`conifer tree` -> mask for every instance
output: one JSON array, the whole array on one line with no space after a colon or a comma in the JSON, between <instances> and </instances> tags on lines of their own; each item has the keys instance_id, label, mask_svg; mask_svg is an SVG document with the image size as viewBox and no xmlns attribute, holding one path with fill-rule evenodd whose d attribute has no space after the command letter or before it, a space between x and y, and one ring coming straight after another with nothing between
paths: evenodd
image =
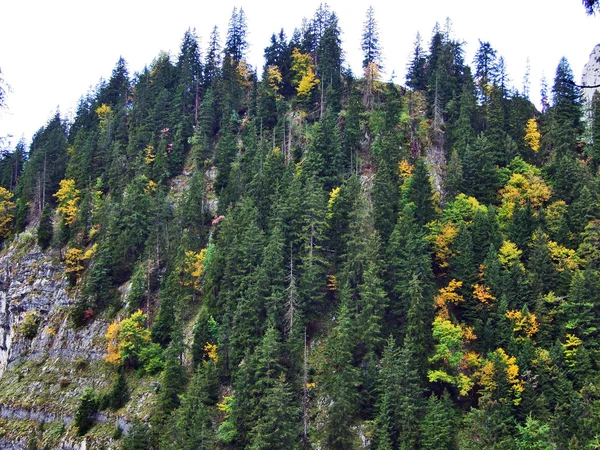
<instances>
[{"instance_id":1,"label":"conifer tree","mask_svg":"<svg viewBox=\"0 0 600 450\"><path fill-rule=\"evenodd\" d=\"M379 40L379 33L377 27L377 22L374 15L374 10L371 5L367 11L363 27L361 46L363 53L363 68L366 68L370 64L376 64L381 67L381 50Z\"/></svg>"},{"instance_id":2,"label":"conifer tree","mask_svg":"<svg viewBox=\"0 0 600 450\"><path fill-rule=\"evenodd\" d=\"M42 250L46 250L49 246L52 240L53 234L52 214L52 210L49 203L43 209L41 214L40 221L38 228L37 237L38 244Z\"/></svg>"},{"instance_id":3,"label":"conifer tree","mask_svg":"<svg viewBox=\"0 0 600 450\"><path fill-rule=\"evenodd\" d=\"M431 394L427 402L425 418L423 418L421 430L422 442L422 449L427 450L447 449L451 450L456 448L456 441L454 427L456 424L456 414L448 391L444 391L443 395L439 399L435 394Z\"/></svg>"},{"instance_id":4,"label":"conifer tree","mask_svg":"<svg viewBox=\"0 0 600 450\"><path fill-rule=\"evenodd\" d=\"M404 196L403 200L405 204L412 203L415 205L415 218L418 225L423 226L434 218L435 213L433 205L433 191L427 167L423 159L418 159L415 164L413 173L404 191Z\"/></svg>"},{"instance_id":5,"label":"conifer tree","mask_svg":"<svg viewBox=\"0 0 600 450\"><path fill-rule=\"evenodd\" d=\"M234 8L229 23L228 33L227 34L224 52L232 57L235 62L238 62L242 60L248 47L248 43L246 39L247 30L247 26L245 14L242 7L238 10L235 6Z\"/></svg>"},{"instance_id":6,"label":"conifer tree","mask_svg":"<svg viewBox=\"0 0 600 450\"><path fill-rule=\"evenodd\" d=\"M353 364L353 344L354 327L352 322L351 313L345 304L341 305L336 315L336 323L331 330L325 351L325 355L327 362L323 376L322 384L324 391L329 393L331 401L327 409L327 420L324 426L324 441L329 449L344 449L353 447L353 434L351 428L357 411L358 399L359 372Z\"/></svg>"},{"instance_id":7,"label":"conifer tree","mask_svg":"<svg viewBox=\"0 0 600 450\"><path fill-rule=\"evenodd\" d=\"M424 49L422 47L421 35L417 32L414 45L413 58L409 66L406 78L407 86L411 87L412 89L421 91L426 89L426 81L425 68L427 60Z\"/></svg>"},{"instance_id":8,"label":"conifer tree","mask_svg":"<svg viewBox=\"0 0 600 450\"><path fill-rule=\"evenodd\" d=\"M420 437L419 422L422 416L423 408L423 389L419 375L412 363L412 359L415 355L405 346L401 349L397 348L391 336L383 354L381 365L380 382L382 393L380 400L378 416L376 420L378 431L377 438L378 448L387 448L410 449L419 447Z\"/></svg>"},{"instance_id":9,"label":"conifer tree","mask_svg":"<svg viewBox=\"0 0 600 450\"><path fill-rule=\"evenodd\" d=\"M556 125L553 128L553 140L557 158L564 156L575 149L576 142L582 130L581 117L581 94L579 89L573 81L573 74L570 65L564 56L560 61L557 68L552 90L553 94L553 99L551 111L551 115Z\"/></svg>"}]
</instances>

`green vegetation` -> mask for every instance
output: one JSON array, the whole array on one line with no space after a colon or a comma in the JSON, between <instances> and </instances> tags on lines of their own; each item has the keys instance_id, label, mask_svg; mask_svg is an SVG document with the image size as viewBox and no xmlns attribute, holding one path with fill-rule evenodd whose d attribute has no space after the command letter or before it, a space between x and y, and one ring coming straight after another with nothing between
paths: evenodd
<instances>
[{"instance_id":1,"label":"green vegetation","mask_svg":"<svg viewBox=\"0 0 600 450\"><path fill-rule=\"evenodd\" d=\"M539 112L526 95L509 86L504 62L489 42L481 42L472 66L464 60L463 43L436 25L426 50L418 36L404 87L380 81L381 52L374 9L368 9L362 37L364 77L344 69L337 15L324 5L289 40L283 31L271 37L260 81L245 59L247 24L243 9L233 11L222 58L216 29L203 59L194 32L185 32L177 60L160 53L148 68L131 76L120 58L110 78L82 100L72 123L55 116L35 135L26 159L23 145L0 160L0 183L3 195L2 239L19 234L27 224L38 224L37 241L41 248L60 249L72 287L80 296L70 315L80 328L108 316L105 361L78 365L74 373L44 371L33 361L23 362L24 379L0 380L0 400L16 400L32 381L53 385L27 397L31 405L51 404L52 396L75 393L66 405L79 435L99 433L114 437L124 449L307 448L350 449L365 441L377 449L594 448L600 435L600 146L600 103L596 95L589 124L583 121L579 92L566 58L559 62L550 99ZM139 420L123 435L114 424L94 424L91 419L97 409ZM29 340L37 335L41 317L30 311L18 331ZM97 395L82 386L91 386L92 373L102 380ZM33 246L33 235L20 233L20 246ZM53 236L52 218L60 219Z\"/></svg>"}]
</instances>

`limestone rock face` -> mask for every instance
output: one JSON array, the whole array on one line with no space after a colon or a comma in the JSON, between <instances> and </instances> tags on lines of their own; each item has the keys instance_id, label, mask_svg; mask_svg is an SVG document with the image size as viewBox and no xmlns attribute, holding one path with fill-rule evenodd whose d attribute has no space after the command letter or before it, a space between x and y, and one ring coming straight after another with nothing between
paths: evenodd
<instances>
[{"instance_id":1,"label":"limestone rock face","mask_svg":"<svg viewBox=\"0 0 600 450\"><path fill-rule=\"evenodd\" d=\"M30 359L41 357L58 357L70 360L81 358L92 361L102 358L104 349L98 338L104 335L107 324L99 320L79 330L74 330L68 323L67 309L75 300L68 296L68 283L64 274L64 268L56 256L51 256L41 252L37 246L26 240L35 240L34 236L24 233L18 237L19 242L5 250L0 257L0 377L9 366L23 358ZM27 331L25 324L26 320L30 322Z\"/></svg>"},{"instance_id":2,"label":"limestone rock face","mask_svg":"<svg viewBox=\"0 0 600 450\"><path fill-rule=\"evenodd\" d=\"M582 85L587 86L594 86L600 84L600 43L594 47L589 60L584 67L582 74ZM600 87L595 89L583 89L584 103L588 104L591 102L594 92L600 91Z\"/></svg>"}]
</instances>

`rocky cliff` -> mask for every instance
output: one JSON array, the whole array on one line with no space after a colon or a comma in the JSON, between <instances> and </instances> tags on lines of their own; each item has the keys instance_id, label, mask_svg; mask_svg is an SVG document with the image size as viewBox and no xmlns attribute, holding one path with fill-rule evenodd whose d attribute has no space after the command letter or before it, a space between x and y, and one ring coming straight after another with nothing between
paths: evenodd
<instances>
[{"instance_id":1,"label":"rocky cliff","mask_svg":"<svg viewBox=\"0 0 600 450\"><path fill-rule=\"evenodd\" d=\"M70 307L76 302L76 291L69 287L58 252L43 253L35 243L35 236L30 232L24 232L0 254L0 448L27 449L35 439L40 448L55 448L72 449L105 447L116 448L110 437L117 425L126 432L132 417L140 417L148 399L156 389L156 380L146 379L142 382L133 381L129 383L132 390L131 397L137 399L122 411L97 413L95 419L98 424L90 435L78 439L71 424L81 395L86 388L91 387L98 393L110 388L114 372L103 360L106 344L104 337L109 321L99 318L84 327L74 329L69 319Z\"/></svg>"},{"instance_id":2,"label":"rocky cliff","mask_svg":"<svg viewBox=\"0 0 600 450\"><path fill-rule=\"evenodd\" d=\"M582 74L582 85L587 86L595 86L600 84L600 43L594 47L588 62L584 67ZM600 87L595 89L583 89L584 102L587 103L591 102L594 92L599 91Z\"/></svg>"}]
</instances>

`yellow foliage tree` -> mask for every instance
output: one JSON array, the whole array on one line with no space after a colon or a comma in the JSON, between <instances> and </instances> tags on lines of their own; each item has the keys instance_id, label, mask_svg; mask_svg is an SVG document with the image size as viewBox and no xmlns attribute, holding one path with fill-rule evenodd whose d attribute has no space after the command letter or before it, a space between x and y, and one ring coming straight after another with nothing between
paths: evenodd
<instances>
[{"instance_id":1,"label":"yellow foliage tree","mask_svg":"<svg viewBox=\"0 0 600 450\"><path fill-rule=\"evenodd\" d=\"M266 80L274 93L276 94L279 92L280 88L283 78L280 69L276 65L272 65L267 68L266 73Z\"/></svg>"},{"instance_id":2,"label":"yellow foliage tree","mask_svg":"<svg viewBox=\"0 0 600 450\"><path fill-rule=\"evenodd\" d=\"M3 187L0 187L0 238L5 239L10 235L12 228L12 222L14 218L15 204L11 200L13 197L15 195Z\"/></svg>"},{"instance_id":3,"label":"yellow foliage tree","mask_svg":"<svg viewBox=\"0 0 600 450\"><path fill-rule=\"evenodd\" d=\"M330 220L333 216L333 209L336 202L339 197L341 191L341 187L336 187L330 192L327 207L327 219L329 219Z\"/></svg>"},{"instance_id":4,"label":"yellow foliage tree","mask_svg":"<svg viewBox=\"0 0 600 450\"><path fill-rule=\"evenodd\" d=\"M516 244L510 241L505 240L502 245L498 252L498 256L500 263L504 266L511 266L514 264L518 264L522 267L520 260L523 251L519 249Z\"/></svg>"},{"instance_id":5,"label":"yellow foliage tree","mask_svg":"<svg viewBox=\"0 0 600 450\"><path fill-rule=\"evenodd\" d=\"M439 294L435 298L435 305L438 310L437 312L438 316L444 319L449 319L449 314L448 305L451 304L455 305L460 303L464 301L464 297L456 292L458 290L462 287L463 283L464 282L453 279L449 282L448 286L439 290Z\"/></svg>"},{"instance_id":6,"label":"yellow foliage tree","mask_svg":"<svg viewBox=\"0 0 600 450\"><path fill-rule=\"evenodd\" d=\"M200 278L204 272L204 264L207 252L206 248L197 253L193 251L186 251L184 256L183 271L185 277L181 284L187 286L192 286L196 289L200 289Z\"/></svg>"},{"instance_id":7,"label":"yellow foliage tree","mask_svg":"<svg viewBox=\"0 0 600 450\"><path fill-rule=\"evenodd\" d=\"M576 250L565 247L553 241L548 241L548 247L550 251L552 260L556 265L558 271L561 272L565 270L573 270L578 268L581 263L581 259L577 254Z\"/></svg>"},{"instance_id":8,"label":"yellow foliage tree","mask_svg":"<svg viewBox=\"0 0 600 450\"><path fill-rule=\"evenodd\" d=\"M204 350L209 358L211 360L216 364L218 361L218 346L215 344L211 344L207 342L205 348L204 346Z\"/></svg>"},{"instance_id":9,"label":"yellow foliage tree","mask_svg":"<svg viewBox=\"0 0 600 450\"><path fill-rule=\"evenodd\" d=\"M104 358L107 362L115 364L134 364L143 349L151 343L150 331L145 327L147 318L140 309L128 318L121 321L116 320L108 326L106 335L108 355Z\"/></svg>"},{"instance_id":10,"label":"yellow foliage tree","mask_svg":"<svg viewBox=\"0 0 600 450\"><path fill-rule=\"evenodd\" d=\"M252 81L251 81L253 73L251 68L244 60L240 60L237 64L237 72L240 83L244 87L248 88L252 85Z\"/></svg>"},{"instance_id":11,"label":"yellow foliage tree","mask_svg":"<svg viewBox=\"0 0 600 450\"><path fill-rule=\"evenodd\" d=\"M151 165L154 160L156 156L155 153L154 146L150 145L147 145L144 150L146 164Z\"/></svg>"},{"instance_id":12,"label":"yellow foliage tree","mask_svg":"<svg viewBox=\"0 0 600 450\"><path fill-rule=\"evenodd\" d=\"M62 179L59 184L60 188L54 195L58 200L58 210L67 224L70 225L75 221L78 211L78 203L80 199L80 190L76 189L75 184L75 180L71 179Z\"/></svg>"},{"instance_id":13,"label":"yellow foliage tree","mask_svg":"<svg viewBox=\"0 0 600 450\"><path fill-rule=\"evenodd\" d=\"M473 297L480 302L484 304L489 305L492 301L496 299L494 295L491 292L489 287L482 284L476 283L473 287Z\"/></svg>"},{"instance_id":14,"label":"yellow foliage tree","mask_svg":"<svg viewBox=\"0 0 600 450\"><path fill-rule=\"evenodd\" d=\"M301 53L296 47L292 54L292 71L295 73L292 79L292 83L296 88L298 97L306 97L320 81L320 80L316 78L315 71L315 66L311 56L309 54Z\"/></svg>"},{"instance_id":15,"label":"yellow foliage tree","mask_svg":"<svg viewBox=\"0 0 600 450\"><path fill-rule=\"evenodd\" d=\"M577 353L579 346L584 342L576 336L572 334L566 334L566 342L562 345L565 357L565 361L569 367L574 367L576 364Z\"/></svg>"},{"instance_id":16,"label":"yellow foliage tree","mask_svg":"<svg viewBox=\"0 0 600 450\"><path fill-rule=\"evenodd\" d=\"M97 248L98 244L96 243L89 249L85 251L74 247L67 250L65 256L65 261L66 267L65 272L69 274L73 277L73 281L76 282L85 268L85 262L91 258L95 252Z\"/></svg>"},{"instance_id":17,"label":"yellow foliage tree","mask_svg":"<svg viewBox=\"0 0 600 450\"><path fill-rule=\"evenodd\" d=\"M525 132L525 136L524 138L527 144L534 152L538 152L540 146L540 142L541 134L536 119L532 118L527 121Z\"/></svg>"},{"instance_id":18,"label":"yellow foliage tree","mask_svg":"<svg viewBox=\"0 0 600 450\"><path fill-rule=\"evenodd\" d=\"M515 334L517 341L523 341L527 338L533 337L539 331L539 325L535 314L530 313L526 310L522 311L516 310L508 310L505 316L513 323L513 331Z\"/></svg>"},{"instance_id":19,"label":"yellow foliage tree","mask_svg":"<svg viewBox=\"0 0 600 450\"><path fill-rule=\"evenodd\" d=\"M399 172L403 179L405 179L409 178L412 174L414 169L414 165L410 164L409 162L405 160L401 160L398 164L398 166Z\"/></svg>"},{"instance_id":20,"label":"yellow foliage tree","mask_svg":"<svg viewBox=\"0 0 600 450\"><path fill-rule=\"evenodd\" d=\"M512 392L512 401L514 405L519 405L521 401L521 395L524 389L524 381L520 379L519 372L519 368L516 362L516 357L508 355L503 348L498 348L496 351L489 355L487 360L483 361L480 368L475 375L478 379L478 382L481 387L481 393L485 395L492 395L497 387L496 376L498 376L497 371L499 367L504 367L504 373L506 380L509 384Z\"/></svg>"},{"instance_id":21,"label":"yellow foliage tree","mask_svg":"<svg viewBox=\"0 0 600 450\"><path fill-rule=\"evenodd\" d=\"M109 105L101 104L95 111L98 116L100 123L100 127L103 132L106 130L108 123L112 117L112 109Z\"/></svg>"},{"instance_id":22,"label":"yellow foliage tree","mask_svg":"<svg viewBox=\"0 0 600 450\"><path fill-rule=\"evenodd\" d=\"M427 239L430 241L434 251L435 257L440 268L445 269L449 267L449 260L454 254L451 248L451 246L455 239L458 233L458 227L449 222L442 225L438 231L431 234Z\"/></svg>"}]
</instances>

